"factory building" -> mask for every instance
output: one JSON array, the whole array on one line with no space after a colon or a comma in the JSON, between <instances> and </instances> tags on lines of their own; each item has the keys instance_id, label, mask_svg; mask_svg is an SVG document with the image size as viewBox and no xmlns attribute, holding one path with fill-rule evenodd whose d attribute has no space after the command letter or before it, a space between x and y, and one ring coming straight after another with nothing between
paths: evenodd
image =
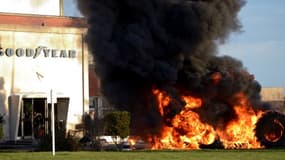
<instances>
[{"instance_id":1,"label":"factory building","mask_svg":"<svg viewBox=\"0 0 285 160\"><path fill-rule=\"evenodd\" d=\"M267 102L268 103L276 110L282 113L285 113L284 96L284 88L282 87L263 87L261 91L261 97L263 102Z\"/></svg>"},{"instance_id":2,"label":"factory building","mask_svg":"<svg viewBox=\"0 0 285 160\"><path fill-rule=\"evenodd\" d=\"M89 112L88 49L84 41L84 37L87 31L87 26L86 21L82 18L62 17L63 0L0 0L1 4L0 9L0 91L0 112L4 117L4 136L1 141L28 139L34 139L50 132L51 124L51 107L53 103L55 107L55 113L56 127L62 127L68 130L73 130L77 124L80 124L84 113Z\"/></svg>"}]
</instances>

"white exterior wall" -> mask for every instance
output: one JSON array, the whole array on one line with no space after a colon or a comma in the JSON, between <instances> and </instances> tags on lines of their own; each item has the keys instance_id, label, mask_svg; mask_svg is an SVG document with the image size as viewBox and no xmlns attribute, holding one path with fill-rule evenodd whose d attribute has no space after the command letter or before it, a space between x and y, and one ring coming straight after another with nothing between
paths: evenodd
<instances>
[{"instance_id":1,"label":"white exterior wall","mask_svg":"<svg viewBox=\"0 0 285 160\"><path fill-rule=\"evenodd\" d=\"M60 10L60 0L0 0L0 10L1 12L10 13L32 14L45 15L52 15L59 16L61 11Z\"/></svg>"},{"instance_id":2,"label":"white exterior wall","mask_svg":"<svg viewBox=\"0 0 285 160\"><path fill-rule=\"evenodd\" d=\"M85 29L69 28L44 27L40 26L35 27L0 24L0 47L2 48L2 52L0 52L0 113L5 113L5 118L7 123L9 120L8 98L12 95L16 95L34 97L48 97L51 89L55 92L57 97L69 98L69 108L67 120L67 129L72 129L74 125L80 123L83 113L87 111L89 103L88 98L88 51L86 45L83 41L83 36L86 31ZM41 46L51 50L56 49L55 56L50 52L48 57L45 57L43 49L38 57L27 57L26 53L22 56L16 56L16 48L28 49L35 49ZM61 59L60 54L60 50L64 50L68 53L69 50L75 50L76 54L75 58L66 57ZM4 124L5 135L6 140L9 136L9 123ZM14 50L14 55L10 56L6 52L7 48L10 48Z\"/></svg>"}]
</instances>

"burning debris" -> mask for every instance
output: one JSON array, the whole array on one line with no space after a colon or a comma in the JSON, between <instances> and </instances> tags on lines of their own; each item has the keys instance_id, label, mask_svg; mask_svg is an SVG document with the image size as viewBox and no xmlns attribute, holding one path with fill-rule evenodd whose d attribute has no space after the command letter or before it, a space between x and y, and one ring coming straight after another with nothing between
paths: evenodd
<instances>
[{"instance_id":1,"label":"burning debris","mask_svg":"<svg viewBox=\"0 0 285 160\"><path fill-rule=\"evenodd\" d=\"M239 61L230 56L217 56L217 45L225 41L230 32L238 32L241 27L237 18L238 12L245 3L243 0L158 0L77 0L81 12L88 18L89 27L86 39L96 62L96 71L101 81L101 91L110 103L121 109L131 112L132 118L132 134L140 136L152 144L152 149L193 149L206 147L229 148L261 148L272 142L277 145L284 145L284 117L272 121L267 116L272 109L260 101L260 92L261 86ZM279 132L265 132L262 127L268 119L277 126Z\"/></svg>"},{"instance_id":2,"label":"burning debris","mask_svg":"<svg viewBox=\"0 0 285 160\"><path fill-rule=\"evenodd\" d=\"M285 146L285 136L284 131L285 119L285 115L281 114L277 112L272 111L268 111L258 120L255 130L257 139L265 146L268 147L274 147Z\"/></svg>"}]
</instances>

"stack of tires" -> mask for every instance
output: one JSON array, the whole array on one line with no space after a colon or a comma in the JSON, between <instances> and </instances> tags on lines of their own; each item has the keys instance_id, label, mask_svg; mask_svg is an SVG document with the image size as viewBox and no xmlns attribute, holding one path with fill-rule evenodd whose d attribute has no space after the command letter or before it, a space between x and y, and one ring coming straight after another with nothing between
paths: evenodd
<instances>
[{"instance_id":1,"label":"stack of tires","mask_svg":"<svg viewBox=\"0 0 285 160\"><path fill-rule=\"evenodd\" d=\"M264 113L262 117L260 118L256 124L255 133L257 138L260 142L261 144L267 148L285 147L285 115L275 111L269 111L265 113Z\"/></svg>"}]
</instances>

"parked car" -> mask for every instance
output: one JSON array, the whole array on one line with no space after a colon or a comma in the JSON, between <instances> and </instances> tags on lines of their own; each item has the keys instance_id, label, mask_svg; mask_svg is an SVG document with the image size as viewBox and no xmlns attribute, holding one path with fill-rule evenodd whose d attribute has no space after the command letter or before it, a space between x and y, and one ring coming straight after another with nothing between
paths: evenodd
<instances>
[{"instance_id":1,"label":"parked car","mask_svg":"<svg viewBox=\"0 0 285 160\"><path fill-rule=\"evenodd\" d=\"M128 141L123 142L121 143L121 147L122 151L130 151L134 149L134 148L130 142Z\"/></svg>"}]
</instances>

